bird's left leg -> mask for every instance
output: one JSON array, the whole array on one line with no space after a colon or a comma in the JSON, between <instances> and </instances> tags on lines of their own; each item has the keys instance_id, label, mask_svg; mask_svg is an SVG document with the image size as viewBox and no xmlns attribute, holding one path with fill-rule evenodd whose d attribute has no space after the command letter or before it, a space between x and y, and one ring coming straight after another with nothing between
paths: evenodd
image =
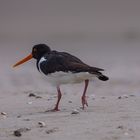
<instances>
[{"instance_id":1,"label":"bird's left leg","mask_svg":"<svg viewBox=\"0 0 140 140\"><path fill-rule=\"evenodd\" d=\"M59 108L58 108L60 100L62 96L60 89L60 87L58 85L57 88L58 95L57 99L58 97L57 102L54 109L51 111L59 111Z\"/></svg>"},{"instance_id":2,"label":"bird's left leg","mask_svg":"<svg viewBox=\"0 0 140 140\"><path fill-rule=\"evenodd\" d=\"M85 86L83 94L81 98L82 104L82 109L84 109L85 105L88 106L88 104L86 98L86 93L89 81L90 80L85 80Z\"/></svg>"}]
</instances>

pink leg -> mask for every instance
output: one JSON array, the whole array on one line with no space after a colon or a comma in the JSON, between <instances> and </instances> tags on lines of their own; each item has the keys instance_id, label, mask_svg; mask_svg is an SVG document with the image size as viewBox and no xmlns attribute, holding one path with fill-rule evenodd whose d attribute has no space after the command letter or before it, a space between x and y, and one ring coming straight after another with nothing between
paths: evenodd
<instances>
[{"instance_id":1,"label":"pink leg","mask_svg":"<svg viewBox=\"0 0 140 140\"><path fill-rule=\"evenodd\" d=\"M60 89L60 88L61 87L57 86L58 97L57 102L55 108L51 111L59 111L58 107L59 105L60 100L62 96Z\"/></svg>"},{"instance_id":2,"label":"pink leg","mask_svg":"<svg viewBox=\"0 0 140 140\"><path fill-rule=\"evenodd\" d=\"M87 89L89 81L90 80L85 80L85 86L83 94L81 98L82 103L82 107L84 110L85 105L88 106L88 105L85 94L86 94Z\"/></svg>"}]
</instances>

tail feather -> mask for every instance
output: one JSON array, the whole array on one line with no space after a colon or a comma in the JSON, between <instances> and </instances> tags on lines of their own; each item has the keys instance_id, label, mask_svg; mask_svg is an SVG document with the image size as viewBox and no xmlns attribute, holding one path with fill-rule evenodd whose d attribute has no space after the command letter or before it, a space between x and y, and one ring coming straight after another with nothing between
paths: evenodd
<instances>
[{"instance_id":1,"label":"tail feather","mask_svg":"<svg viewBox=\"0 0 140 140\"><path fill-rule=\"evenodd\" d=\"M109 77L106 76L101 73L102 72L99 72L104 70L99 68L93 67L91 67L90 71L88 72L97 76L99 80L105 81L109 80Z\"/></svg>"},{"instance_id":2,"label":"tail feather","mask_svg":"<svg viewBox=\"0 0 140 140\"><path fill-rule=\"evenodd\" d=\"M104 81L106 81L110 79L108 77L104 75L101 75L97 77L101 80Z\"/></svg>"}]
</instances>

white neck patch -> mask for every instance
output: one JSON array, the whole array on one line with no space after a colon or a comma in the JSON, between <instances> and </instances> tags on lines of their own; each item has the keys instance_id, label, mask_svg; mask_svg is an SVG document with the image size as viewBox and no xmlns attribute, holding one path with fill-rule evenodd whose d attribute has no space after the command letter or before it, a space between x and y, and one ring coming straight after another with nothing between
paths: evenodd
<instances>
[{"instance_id":1,"label":"white neck patch","mask_svg":"<svg viewBox=\"0 0 140 140\"><path fill-rule=\"evenodd\" d=\"M47 61L47 59L43 57L42 57L39 62L38 65L39 71L42 72L40 66L41 63L45 61Z\"/></svg>"}]
</instances>

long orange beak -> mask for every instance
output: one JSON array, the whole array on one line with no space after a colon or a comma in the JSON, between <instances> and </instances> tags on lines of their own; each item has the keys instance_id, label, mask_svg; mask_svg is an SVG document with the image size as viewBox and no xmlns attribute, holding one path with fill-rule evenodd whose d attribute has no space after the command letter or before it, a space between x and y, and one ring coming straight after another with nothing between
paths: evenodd
<instances>
[{"instance_id":1,"label":"long orange beak","mask_svg":"<svg viewBox=\"0 0 140 140\"><path fill-rule=\"evenodd\" d=\"M33 58L32 54L29 55L15 64L15 65L12 66L15 67L26 62L27 61Z\"/></svg>"}]
</instances>

